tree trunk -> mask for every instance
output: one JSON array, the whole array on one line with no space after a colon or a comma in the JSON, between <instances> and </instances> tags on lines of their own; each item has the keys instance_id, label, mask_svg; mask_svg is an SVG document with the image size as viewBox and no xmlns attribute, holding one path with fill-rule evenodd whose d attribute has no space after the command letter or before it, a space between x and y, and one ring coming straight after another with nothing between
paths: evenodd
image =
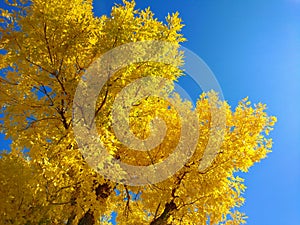
<instances>
[{"instance_id":1,"label":"tree trunk","mask_svg":"<svg viewBox=\"0 0 300 225\"><path fill-rule=\"evenodd\" d=\"M169 203L166 203L165 208L163 212L159 217L155 218L154 219L150 224L151 225L166 225L167 223L167 221L171 214L170 213L175 210L177 209L177 207L173 200Z\"/></svg>"},{"instance_id":2,"label":"tree trunk","mask_svg":"<svg viewBox=\"0 0 300 225\"><path fill-rule=\"evenodd\" d=\"M78 225L94 225L95 223L95 219L93 213L88 210L80 220L79 219Z\"/></svg>"}]
</instances>

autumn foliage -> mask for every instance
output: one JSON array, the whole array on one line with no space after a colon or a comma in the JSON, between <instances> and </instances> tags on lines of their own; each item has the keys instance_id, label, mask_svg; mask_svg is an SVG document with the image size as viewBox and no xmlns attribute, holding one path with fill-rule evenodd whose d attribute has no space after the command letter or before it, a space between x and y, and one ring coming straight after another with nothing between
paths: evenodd
<instances>
[{"instance_id":1,"label":"autumn foliage","mask_svg":"<svg viewBox=\"0 0 300 225\"><path fill-rule=\"evenodd\" d=\"M251 105L247 98L242 100L233 111L225 101L219 101L216 93L203 93L197 101L196 108L187 102L182 101L178 96L174 98L185 111L197 113L200 129L196 150L184 167L168 178L158 183L141 186L131 186L107 179L92 168L85 161L74 137L72 115L73 101L78 83L86 70L98 57L112 49L127 43L148 40L160 40L178 45L185 40L180 32L183 25L177 13L167 16L165 23L158 21L150 9L136 10L134 2L127 2L113 7L110 16L97 17L93 15L92 0L32 0L30 4L25 2L11 3L10 10L1 9L0 44L1 48L0 63L1 71L0 88L0 132L13 141L8 152L2 152L0 160L0 224L90 224L109 224L113 211L117 216L117 224L240 224L245 222L245 215L236 210L244 201L242 195L245 190L244 180L235 173L239 171L247 172L252 165L264 158L271 149L272 140L266 137L277 119L267 116L264 104ZM169 103L154 96L143 99L134 106L130 113L131 130L139 139L144 139L152 132L148 125L153 117L160 117L165 121L168 128L165 138L161 144L150 151L144 152L137 152L124 146L116 137L112 128L111 107L120 90L138 78L149 76L161 76L175 82L183 73L179 67L185 62L182 53L174 51L175 66L150 62L133 64L121 69L110 78L97 99L95 119L98 131L111 156L128 164L141 165L155 164L162 161L171 153L178 143L181 123L175 109L169 107ZM210 166L200 172L199 167L210 136L212 107L211 102L218 105L217 109L222 109L226 116L223 142Z\"/></svg>"}]
</instances>

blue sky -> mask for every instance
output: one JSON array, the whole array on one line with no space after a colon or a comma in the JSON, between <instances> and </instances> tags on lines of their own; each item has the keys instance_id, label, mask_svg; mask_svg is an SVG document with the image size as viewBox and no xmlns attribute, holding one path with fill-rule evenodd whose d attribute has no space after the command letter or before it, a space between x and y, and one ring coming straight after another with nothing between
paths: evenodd
<instances>
[{"instance_id":1,"label":"blue sky","mask_svg":"<svg viewBox=\"0 0 300 225\"><path fill-rule=\"evenodd\" d=\"M278 121L271 135L274 140L273 152L265 160L251 168L249 173L242 176L246 179L247 190L245 194L246 202L242 209L249 217L248 225L292 225L299 224L300 216L300 123L299 117L300 113L299 101L300 95L300 0L199 0L166 0L162 1L136 0L138 8L150 7L161 21L170 12L179 11L185 25L183 33L188 40L183 45L197 54L205 61L215 74L222 88L224 97L233 107L237 105L238 101L247 96L253 103L262 102L268 105L268 114L278 116ZM110 9L115 1L107 0L95 0L95 14L109 13ZM7 147L7 142L0 135L0 148ZM195 99L198 92L191 91L190 95Z\"/></svg>"},{"instance_id":2,"label":"blue sky","mask_svg":"<svg viewBox=\"0 0 300 225\"><path fill-rule=\"evenodd\" d=\"M266 103L268 107L267 112L278 117L278 121L271 135L274 141L273 152L264 160L250 169L249 173L242 175L246 180L247 189L245 193L246 201L242 209L249 217L247 221L249 225L292 225L299 224L300 218L300 145L300 106L300 0L206 0L166 0L162 1L136 0L137 8L150 7L161 21L170 12L179 11L185 25L183 32L188 41L182 45L187 47L201 57L213 71L222 88L224 97L232 107L236 106L239 100L247 96L254 103L261 102ZM95 1L95 14L108 13L114 1L102 1ZM190 91L191 98L197 98L197 92Z\"/></svg>"}]
</instances>

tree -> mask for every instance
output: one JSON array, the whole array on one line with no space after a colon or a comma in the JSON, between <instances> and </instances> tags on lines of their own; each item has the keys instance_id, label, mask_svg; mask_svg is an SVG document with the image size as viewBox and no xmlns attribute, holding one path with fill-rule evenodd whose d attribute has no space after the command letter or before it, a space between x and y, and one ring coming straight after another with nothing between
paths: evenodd
<instances>
[{"instance_id":1,"label":"tree","mask_svg":"<svg viewBox=\"0 0 300 225\"><path fill-rule=\"evenodd\" d=\"M154 117L163 118L167 127L165 138L161 143L149 151L136 151L128 147L117 138L113 128L112 108L115 100L122 89L139 78L152 77L148 86L158 87L158 76L170 80L161 91L166 95L170 95L173 89L173 81L183 74L180 67L183 63L183 54L177 49L163 49L171 54L172 64L157 62L138 62L125 66L111 75L98 96L93 120L97 126L97 131L113 160L119 160L130 164L142 166L152 165L164 161L172 152L180 142L181 126L184 122L193 123L192 117L196 114L200 134L191 158L177 171L166 179L140 186L117 182L104 176L87 163L89 155L83 154L74 134L73 104L77 86L88 69L101 55L124 44L148 40L157 40L167 42L177 46L185 40L180 32L182 25L177 13L166 16L166 23L159 22L148 8L144 10L136 10L134 1L114 6L110 16L95 17L92 13L92 0L55 0L51 1L33 0L29 4L21 0L10 4L9 10L1 9L1 64L0 88L1 130L12 142L10 151L1 153L0 166L1 170L0 177L0 218L1 224L108 224L112 213L117 213L117 224L239 224L245 222L245 215L234 209L244 203L242 194L245 189L242 179L235 174L239 171L246 172L255 162L259 162L271 150L272 140L266 137L277 119L267 115L263 103L253 107L247 99L242 100L233 112L225 101L219 100L216 93L204 93L199 97L196 108L175 94L172 98L177 107L172 107L169 102L157 96L148 96L132 103L128 121L131 131L138 139L145 140L153 130L149 125ZM226 120L222 130L223 142L210 164L203 170L199 170L199 165L204 158L205 151L210 139L217 139L218 132L210 137L214 111L226 113ZM178 109L185 113L185 119L179 117ZM95 165L101 169L110 168L109 165ZM150 54L141 50L138 54ZM177 159L185 156L178 154Z\"/></svg>"}]
</instances>

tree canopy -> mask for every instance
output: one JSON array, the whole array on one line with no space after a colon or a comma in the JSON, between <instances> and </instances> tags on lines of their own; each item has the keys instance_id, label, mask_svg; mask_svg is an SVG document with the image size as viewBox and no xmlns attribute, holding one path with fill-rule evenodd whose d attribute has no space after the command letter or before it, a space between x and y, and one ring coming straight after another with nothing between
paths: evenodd
<instances>
[{"instance_id":1,"label":"tree canopy","mask_svg":"<svg viewBox=\"0 0 300 225\"><path fill-rule=\"evenodd\" d=\"M88 69L100 57L111 50L126 44L144 41L161 41L170 43L175 47L186 40L181 33L182 23L177 12L167 16L165 22L158 21L150 9L137 10L133 1L114 6L109 16L94 17L91 0L33 0L28 3L21 0L6 3L10 5L9 10L1 9L0 26L1 49L0 62L1 71L0 84L0 132L13 141L8 151L1 153L0 164L0 224L110 224L112 213L117 213L116 224L240 224L245 222L246 216L236 209L244 203L242 195L245 190L244 180L236 174L240 171L247 172L252 165L265 157L272 147L272 139L267 137L277 119L265 113L266 106L260 103L253 106L247 98L243 99L234 110L214 92L204 93L200 96L195 107L190 103L181 99L179 95L173 95L172 100L178 106L173 108L168 101L157 96L148 96L131 103L128 121L131 133L140 141L151 137L153 117L163 119L167 128L163 141L148 151L135 151L118 139L113 128L114 124L112 110L114 103L122 89L138 79L148 77L153 78L153 84L150 79L148 86L158 89L155 82L159 77L169 81L161 91L166 95L171 95L174 88L174 82L185 73L180 68L184 63L184 55L176 48L163 50L171 54L172 63L138 61L119 69L109 76L97 98L94 119L98 134L112 160L118 160L132 165L143 166L154 165L167 159L181 140L181 125L187 122L191 133L196 122L198 133L195 144L195 150L183 167L167 178L158 182L145 185L132 185L110 179L99 172L87 162L89 156L84 154L74 134L74 99L77 87ZM217 140L219 133L210 134L213 123L212 114L220 111L225 115L224 126L222 130L222 143L208 167L198 170L210 140ZM95 165L101 170L109 170L111 165ZM136 57L150 53L140 49ZM185 117L180 117L178 110L185 113Z\"/></svg>"}]
</instances>

